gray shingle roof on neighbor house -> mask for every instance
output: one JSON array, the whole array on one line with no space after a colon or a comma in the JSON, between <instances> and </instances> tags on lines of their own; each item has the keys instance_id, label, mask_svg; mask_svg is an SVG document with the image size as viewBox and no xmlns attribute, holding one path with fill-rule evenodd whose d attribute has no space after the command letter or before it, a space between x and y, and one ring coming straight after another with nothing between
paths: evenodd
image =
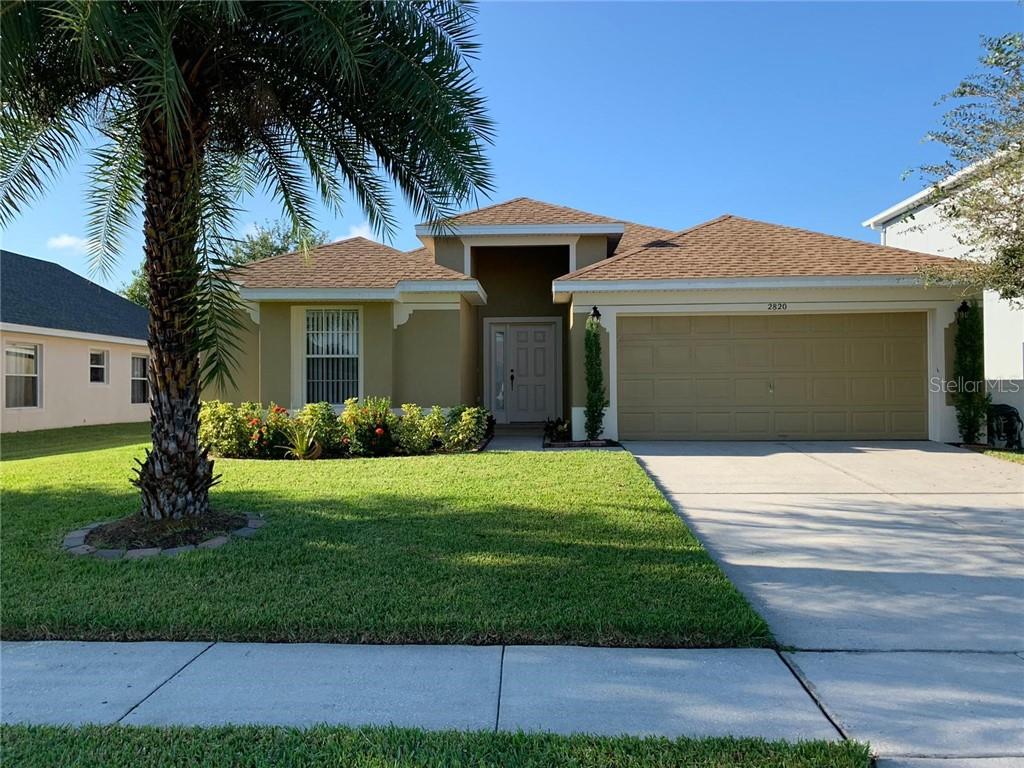
<instances>
[{"instance_id":1,"label":"gray shingle roof on neighbor house","mask_svg":"<svg viewBox=\"0 0 1024 768\"><path fill-rule=\"evenodd\" d=\"M148 340L148 314L147 310L57 264L0 249L0 322L144 340Z\"/></svg>"}]
</instances>

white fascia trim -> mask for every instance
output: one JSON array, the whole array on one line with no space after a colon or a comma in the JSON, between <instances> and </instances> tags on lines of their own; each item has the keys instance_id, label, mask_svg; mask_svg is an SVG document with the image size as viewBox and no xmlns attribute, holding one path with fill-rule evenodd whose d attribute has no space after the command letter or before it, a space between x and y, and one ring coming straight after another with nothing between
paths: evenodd
<instances>
[{"instance_id":1,"label":"white fascia trim","mask_svg":"<svg viewBox=\"0 0 1024 768\"><path fill-rule=\"evenodd\" d=\"M135 338L83 332L11 323L0 323L0 331L25 334L40 335L116 344L121 344L148 347L148 340Z\"/></svg>"},{"instance_id":2,"label":"white fascia trim","mask_svg":"<svg viewBox=\"0 0 1024 768\"><path fill-rule=\"evenodd\" d=\"M921 284L921 279L914 276L869 276L825 277L810 276L806 277L655 280L577 280L557 281L553 282L553 292L556 296L580 292L592 293L634 291L697 291L739 289L839 288L860 287L903 287Z\"/></svg>"},{"instance_id":3,"label":"white fascia trim","mask_svg":"<svg viewBox=\"0 0 1024 768\"><path fill-rule=\"evenodd\" d=\"M394 288L259 288L248 289L240 286L239 293L242 299L252 302L267 301L401 301L401 294L412 293L465 293L478 299L482 303L486 303L486 294L476 279L465 280L407 280L399 281Z\"/></svg>"},{"instance_id":4,"label":"white fascia trim","mask_svg":"<svg viewBox=\"0 0 1024 768\"><path fill-rule=\"evenodd\" d=\"M916 208L933 195L935 187L930 187L915 194L862 222L862 226L874 230L880 229L903 214Z\"/></svg>"},{"instance_id":5,"label":"white fascia trim","mask_svg":"<svg viewBox=\"0 0 1024 768\"><path fill-rule=\"evenodd\" d=\"M930 186L862 222L862 226L875 230L883 227L903 214L918 207L934 194L937 189L947 189L958 184L966 177L990 163L996 161L1005 155L1006 151L998 153L990 158L973 163L952 174L947 178L936 184Z\"/></svg>"},{"instance_id":6,"label":"white fascia trim","mask_svg":"<svg viewBox=\"0 0 1024 768\"><path fill-rule=\"evenodd\" d=\"M461 226L446 227L442 225L416 225L415 234L419 237L501 236L532 235L551 235L624 234L624 225L620 223L604 223L598 224L489 225Z\"/></svg>"}]
</instances>

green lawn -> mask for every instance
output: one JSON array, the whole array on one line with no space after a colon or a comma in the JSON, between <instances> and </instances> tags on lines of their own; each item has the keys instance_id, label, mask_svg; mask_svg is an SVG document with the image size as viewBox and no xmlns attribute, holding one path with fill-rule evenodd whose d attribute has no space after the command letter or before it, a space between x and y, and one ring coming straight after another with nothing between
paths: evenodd
<instances>
[{"instance_id":1,"label":"green lawn","mask_svg":"<svg viewBox=\"0 0 1024 768\"><path fill-rule=\"evenodd\" d=\"M42 430L31 432L5 434L0 437L0 460L13 460L97 450L103 448L139 444L149 440L150 426L148 422L140 422L59 429Z\"/></svg>"},{"instance_id":2,"label":"green lawn","mask_svg":"<svg viewBox=\"0 0 1024 768\"><path fill-rule=\"evenodd\" d=\"M989 449L982 451L985 455L1016 463L1024 464L1024 452L999 449Z\"/></svg>"},{"instance_id":3,"label":"green lawn","mask_svg":"<svg viewBox=\"0 0 1024 768\"><path fill-rule=\"evenodd\" d=\"M322 727L304 731L264 727L240 727L211 729L99 727L69 728L5 726L0 729L0 744L6 764L29 768L64 765L80 768L174 768L187 765L191 768L313 768L317 766L355 768L450 768L456 766L480 768L684 768L870 768L868 747L852 742L831 743L813 742L794 744L746 739L643 739L639 738L443 732L432 733L390 728L351 729Z\"/></svg>"},{"instance_id":4,"label":"green lawn","mask_svg":"<svg viewBox=\"0 0 1024 768\"><path fill-rule=\"evenodd\" d=\"M116 562L70 556L59 549L64 534L87 523L127 515L135 507L135 490L127 483L133 460L144 448L130 434L122 436L130 445L85 451L94 433L108 445L116 428L94 428L42 439L33 435L9 435L4 444L14 455L47 454L58 444L68 452L3 462L0 578L4 588L0 624L5 639L176 639L401 643L567 643L597 645L704 647L770 645L770 631L700 546L629 454L622 452L492 453L406 458L304 462L217 461L224 480L212 493L217 509L264 514L269 523L252 539L180 556Z\"/></svg>"}]
</instances>

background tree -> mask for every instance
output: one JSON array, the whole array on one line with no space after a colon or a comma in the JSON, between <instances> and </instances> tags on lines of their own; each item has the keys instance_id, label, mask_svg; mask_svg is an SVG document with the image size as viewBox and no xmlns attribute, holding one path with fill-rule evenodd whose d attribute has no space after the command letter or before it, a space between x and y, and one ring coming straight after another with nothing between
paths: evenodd
<instances>
[{"instance_id":1,"label":"background tree","mask_svg":"<svg viewBox=\"0 0 1024 768\"><path fill-rule=\"evenodd\" d=\"M1003 299L1024 300L1024 34L1017 33L984 39L983 71L963 81L939 103L955 102L943 119L941 129L927 136L948 149L948 160L921 169L932 185L931 201L936 203L941 217L949 223L956 239L968 249L965 257L944 268L928 270L929 278L963 284L969 293L984 289L996 290Z\"/></svg>"},{"instance_id":2,"label":"background tree","mask_svg":"<svg viewBox=\"0 0 1024 768\"><path fill-rule=\"evenodd\" d=\"M118 256L124 231L141 206L148 287L152 445L132 482L141 490L141 514L150 519L194 517L208 512L214 466L197 440L201 380L230 378L237 342L239 298L220 267L230 264L229 243L242 197L263 189L280 203L296 241L306 247L314 230L314 200L318 196L331 212L341 211L344 190L350 190L373 228L387 235L394 231L392 183L422 218L443 219L492 183L483 147L493 132L467 59L476 53L472 7L454 0L419 2L332 2L328 0L241 2L9 0L0 6L0 91L0 225L40 195L92 136L102 140L92 152L89 234L94 268L107 271Z\"/></svg>"},{"instance_id":3,"label":"background tree","mask_svg":"<svg viewBox=\"0 0 1024 768\"><path fill-rule=\"evenodd\" d=\"M229 259L232 264L243 264L273 256L300 250L304 244L285 220L256 226L253 232L248 233L239 240L233 241L228 245ZM137 270L133 270L131 280L120 289L119 294L140 306L148 306L148 283L143 265ZM305 246L313 247L325 244L330 239L326 231L319 231L311 236Z\"/></svg>"}]
</instances>

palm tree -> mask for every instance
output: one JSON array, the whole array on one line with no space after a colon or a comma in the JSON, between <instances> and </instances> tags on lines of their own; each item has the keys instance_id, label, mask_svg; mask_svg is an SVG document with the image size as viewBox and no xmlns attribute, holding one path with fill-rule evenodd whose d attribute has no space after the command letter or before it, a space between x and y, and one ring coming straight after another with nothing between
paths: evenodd
<instances>
[{"instance_id":1,"label":"palm tree","mask_svg":"<svg viewBox=\"0 0 1024 768\"><path fill-rule=\"evenodd\" d=\"M456 0L341 2L325 0L95 2L88 0L5 1L0 9L0 133L0 223L6 223L42 192L91 143L90 234L92 268L107 272L119 254L123 236L141 206L148 285L152 445L132 482L141 490L142 516L155 520L203 515L208 511L214 464L198 441L199 396L203 380L231 378L239 302L224 273L238 202L243 196L263 189L279 202L300 242L315 232L314 202L317 197L337 212L349 191L375 228L386 236L395 230L391 189L398 188L419 216L442 220L492 183L484 148L493 129L468 63L476 51L473 7Z\"/></svg>"}]
</instances>

